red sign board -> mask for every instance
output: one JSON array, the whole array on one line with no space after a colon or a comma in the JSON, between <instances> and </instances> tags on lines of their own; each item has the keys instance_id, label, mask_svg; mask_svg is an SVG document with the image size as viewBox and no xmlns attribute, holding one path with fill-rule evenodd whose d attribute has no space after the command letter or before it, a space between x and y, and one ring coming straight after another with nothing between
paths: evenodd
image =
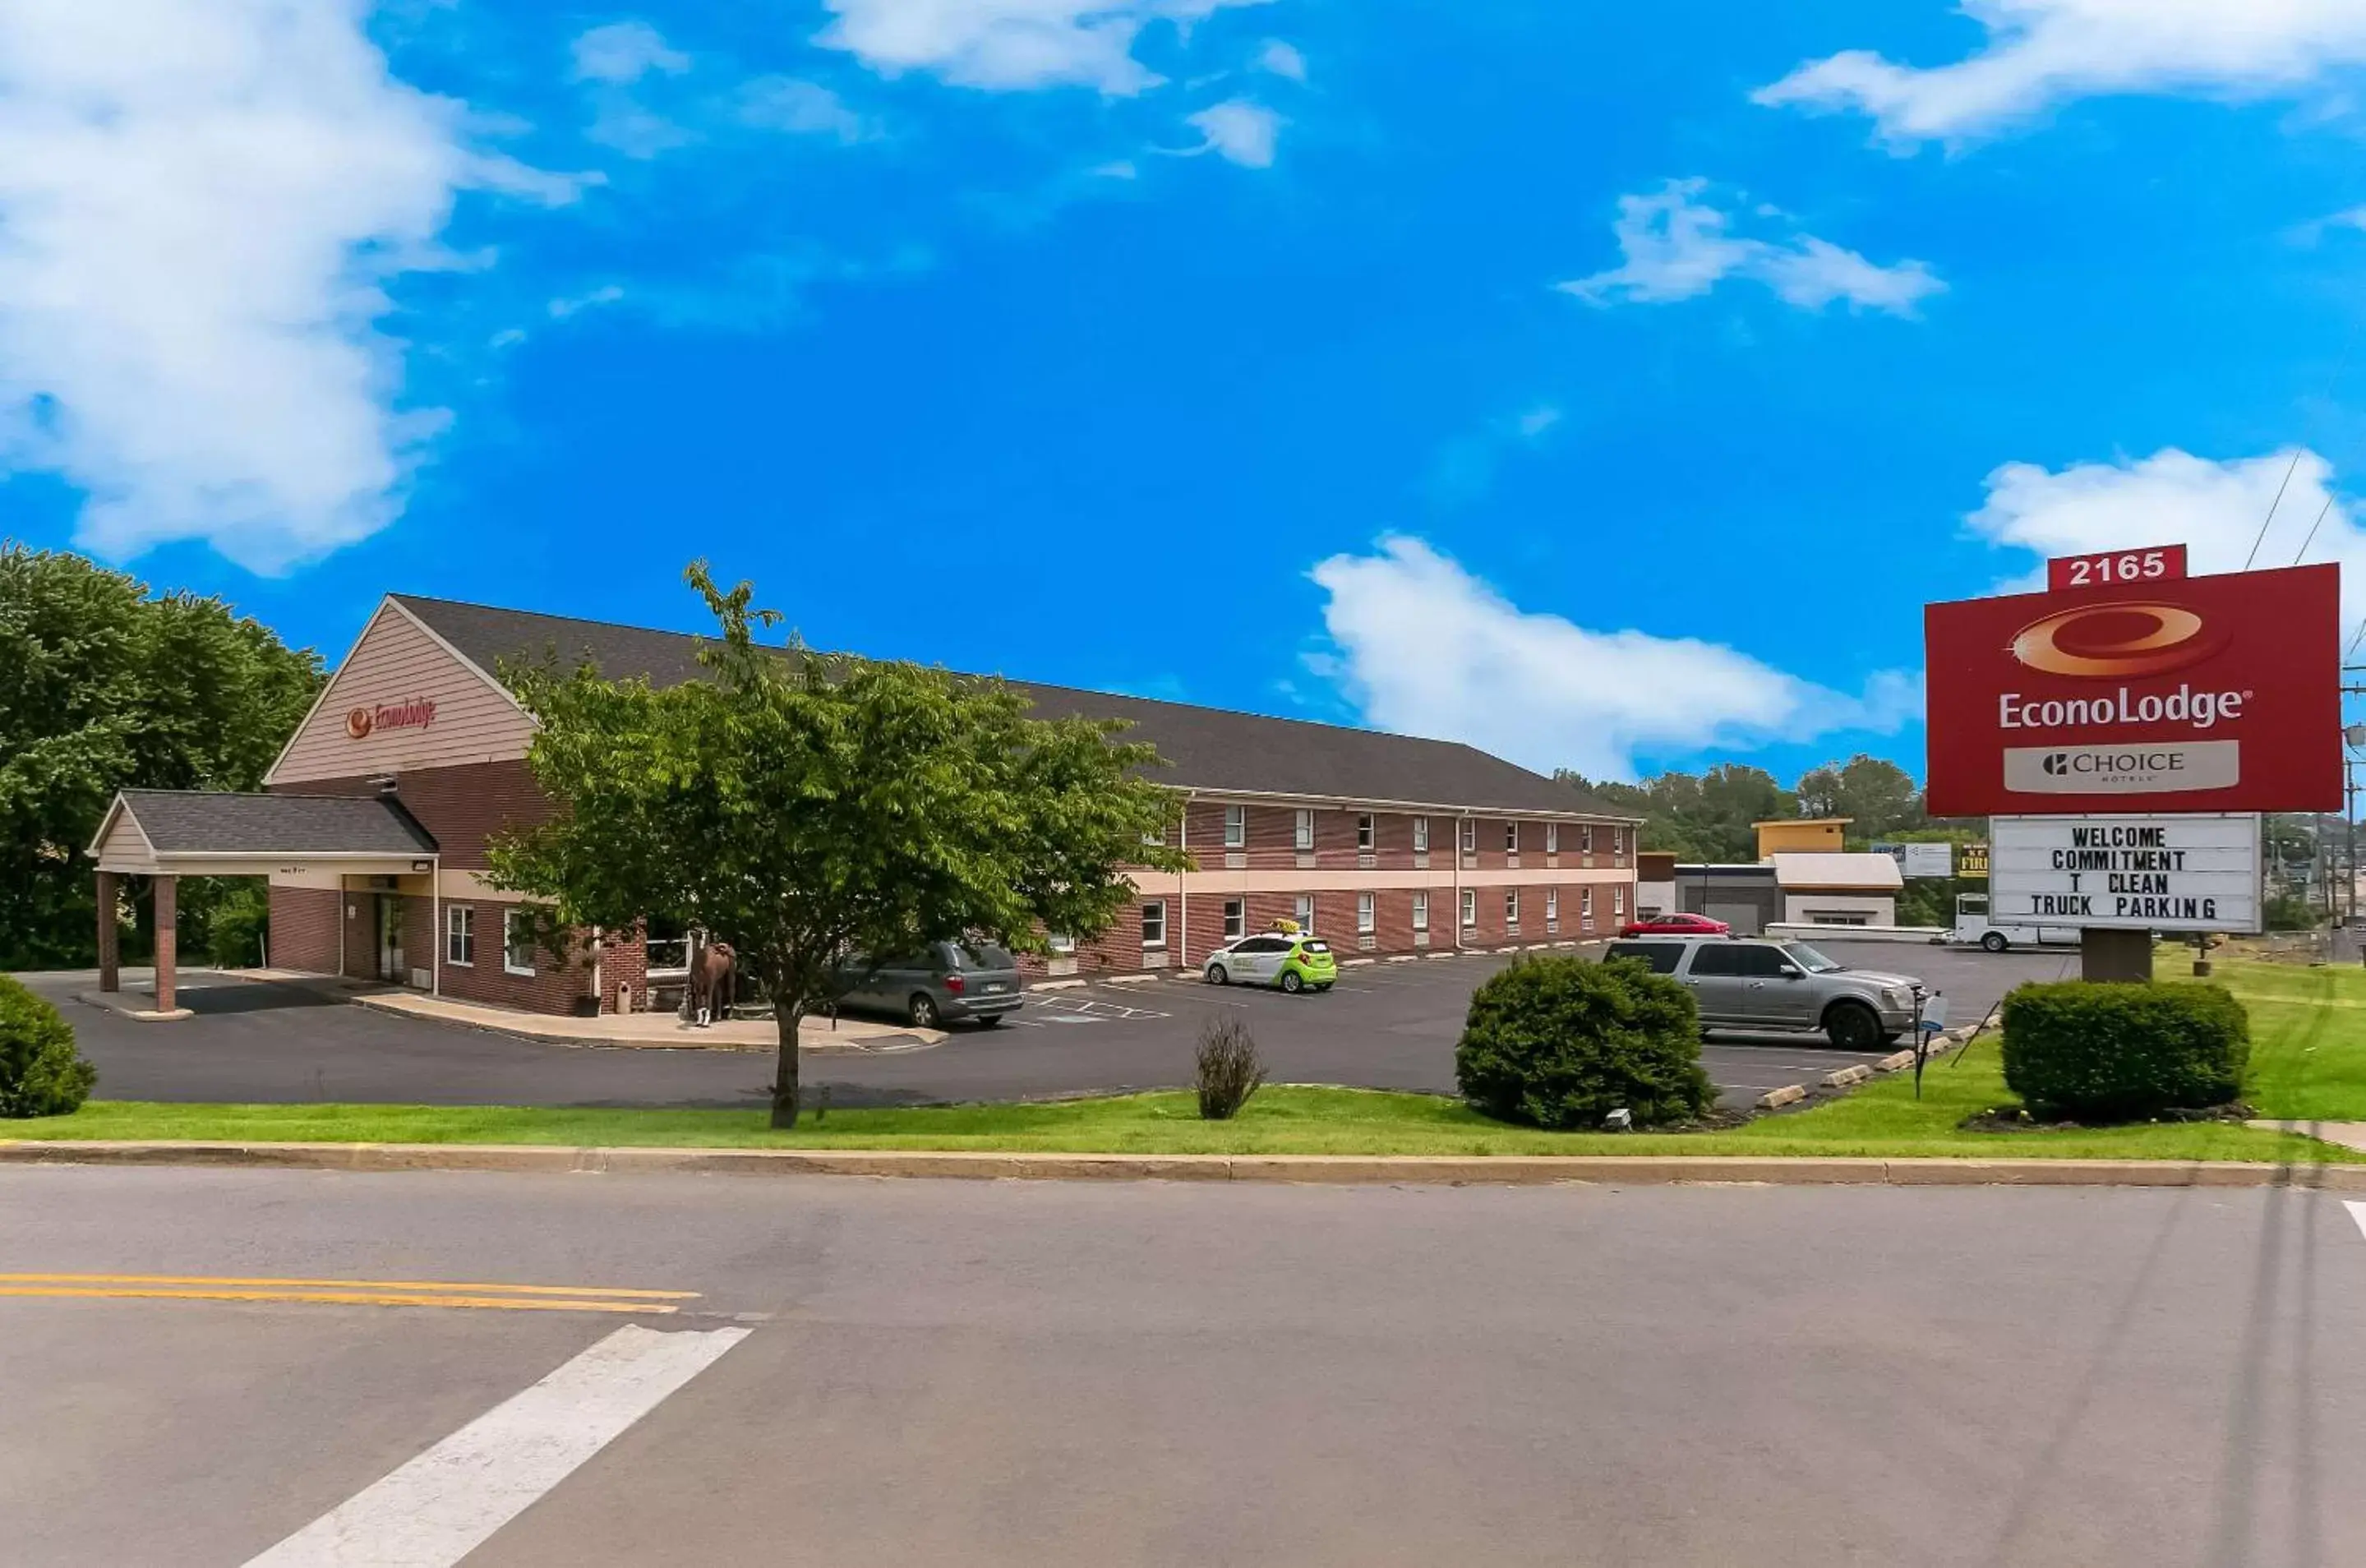
<instances>
[{"instance_id":1,"label":"red sign board","mask_svg":"<svg viewBox=\"0 0 2366 1568\"><path fill-rule=\"evenodd\" d=\"M2048 592L2056 592L2090 587L2124 586L2186 579L2187 571L2186 547L2180 544L2141 549L2053 558L2047 562Z\"/></svg>"},{"instance_id":2,"label":"red sign board","mask_svg":"<svg viewBox=\"0 0 2366 1568\"><path fill-rule=\"evenodd\" d=\"M2116 553L2111 580L2067 590L1926 605L1930 812L1941 816L2340 810L2339 567L2322 565L2179 580L2169 575L2122 581Z\"/></svg>"},{"instance_id":3,"label":"red sign board","mask_svg":"<svg viewBox=\"0 0 2366 1568\"><path fill-rule=\"evenodd\" d=\"M433 724L436 709L435 700L425 697L414 697L400 703L354 707L346 716L345 728L350 739L361 740L378 731L406 728L424 728Z\"/></svg>"}]
</instances>

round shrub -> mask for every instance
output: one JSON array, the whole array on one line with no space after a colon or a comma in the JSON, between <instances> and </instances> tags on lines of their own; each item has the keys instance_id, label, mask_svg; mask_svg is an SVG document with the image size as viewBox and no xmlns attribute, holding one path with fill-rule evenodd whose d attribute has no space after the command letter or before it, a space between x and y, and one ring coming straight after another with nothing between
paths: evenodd
<instances>
[{"instance_id":1,"label":"round shrub","mask_svg":"<svg viewBox=\"0 0 2366 1568\"><path fill-rule=\"evenodd\" d=\"M81 1106L96 1081L96 1070L76 1050L73 1031L54 1007L8 976L0 976L0 1118L27 1118L71 1113Z\"/></svg>"},{"instance_id":2,"label":"round shrub","mask_svg":"<svg viewBox=\"0 0 2366 1568\"><path fill-rule=\"evenodd\" d=\"M1630 959L1596 964L1569 956L1524 957L1487 980L1475 991L1456 1055L1458 1083L1465 1099L1488 1115L1560 1130L1599 1127L1612 1110L1627 1108L1637 1125L1662 1124L1696 1118L1713 1102L1715 1090L1700 1064L1700 1035L1696 1004L1683 986Z\"/></svg>"},{"instance_id":3,"label":"round shrub","mask_svg":"<svg viewBox=\"0 0 2366 1568\"><path fill-rule=\"evenodd\" d=\"M2248 1054L2248 1015L2231 993L2210 984L2149 982L2101 983L2073 981L2022 986L2008 995L2002 1007L2002 1058L2007 1083L2034 1115L2094 1122L2135 1120L2169 1110L2215 1107L2237 1097Z\"/></svg>"}]
</instances>

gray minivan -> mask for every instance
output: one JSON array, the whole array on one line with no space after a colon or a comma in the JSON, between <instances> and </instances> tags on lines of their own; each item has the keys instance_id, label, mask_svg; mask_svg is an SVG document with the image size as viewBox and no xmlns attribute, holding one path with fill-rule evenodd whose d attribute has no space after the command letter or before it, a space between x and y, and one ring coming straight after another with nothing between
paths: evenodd
<instances>
[{"instance_id":1,"label":"gray minivan","mask_svg":"<svg viewBox=\"0 0 2366 1568\"><path fill-rule=\"evenodd\" d=\"M839 966L840 1007L848 1010L875 1010L893 1014L919 1028L933 1028L945 1021L965 1021L991 1026L1023 1005L1022 981L1016 959L1005 949L990 942L936 942L922 953L884 962L873 969L862 955L851 955Z\"/></svg>"}]
</instances>

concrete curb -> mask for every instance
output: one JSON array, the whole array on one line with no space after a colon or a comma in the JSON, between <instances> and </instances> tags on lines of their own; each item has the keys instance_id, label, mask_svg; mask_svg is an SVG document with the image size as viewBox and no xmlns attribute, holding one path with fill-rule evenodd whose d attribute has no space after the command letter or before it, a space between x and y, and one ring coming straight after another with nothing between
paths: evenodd
<instances>
[{"instance_id":1,"label":"concrete curb","mask_svg":"<svg viewBox=\"0 0 2366 1568\"><path fill-rule=\"evenodd\" d=\"M2366 1166L2067 1159L1848 1158L1659 1156L1418 1156L1240 1155L1150 1155L831 1149L727 1149L381 1144L0 1141L0 1165L195 1166L385 1172L430 1170L524 1173L670 1173L986 1179L1248 1181L1318 1184L1537 1185L1572 1183L1629 1186L1687 1184L1952 1186L1978 1185L2256 1188L2280 1185L2366 1193Z\"/></svg>"}]
</instances>

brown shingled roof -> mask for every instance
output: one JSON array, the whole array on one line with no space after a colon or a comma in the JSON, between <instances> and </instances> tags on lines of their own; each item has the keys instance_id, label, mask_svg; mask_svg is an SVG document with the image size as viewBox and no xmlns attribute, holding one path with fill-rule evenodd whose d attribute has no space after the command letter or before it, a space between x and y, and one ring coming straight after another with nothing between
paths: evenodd
<instances>
[{"instance_id":1,"label":"brown shingled roof","mask_svg":"<svg viewBox=\"0 0 2366 1568\"><path fill-rule=\"evenodd\" d=\"M1575 789L1464 744L1145 698L1014 681L1008 684L1031 699L1039 716L1118 718L1132 724L1128 739L1148 741L1171 766L1159 778L1179 787L1234 793L1330 797L1486 810L1579 814L1624 822L1639 819ZM497 674L501 663L555 654L563 666L589 662L611 679L643 677L662 687L699 676L693 636L399 593L397 603L482 669Z\"/></svg>"}]
</instances>

